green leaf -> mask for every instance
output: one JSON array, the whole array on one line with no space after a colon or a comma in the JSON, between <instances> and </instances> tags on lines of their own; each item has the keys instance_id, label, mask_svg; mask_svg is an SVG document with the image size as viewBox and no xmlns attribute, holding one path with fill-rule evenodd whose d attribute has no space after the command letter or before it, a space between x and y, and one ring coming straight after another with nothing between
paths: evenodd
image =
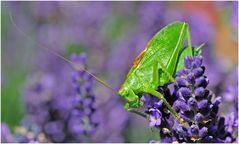
<instances>
[{"instance_id":1,"label":"green leaf","mask_svg":"<svg viewBox=\"0 0 239 144\"><path fill-rule=\"evenodd\" d=\"M84 48L84 46L78 43L72 43L66 46L66 50L67 56L69 56L74 53L77 54L83 53L82 52Z\"/></svg>"},{"instance_id":2,"label":"green leaf","mask_svg":"<svg viewBox=\"0 0 239 144\"><path fill-rule=\"evenodd\" d=\"M10 21L9 20L9 16L6 12L6 10L2 10L1 17L1 37L3 42L7 37L7 36L9 29L9 25ZM5 7L1 7L4 9L5 9Z\"/></svg>"},{"instance_id":3,"label":"green leaf","mask_svg":"<svg viewBox=\"0 0 239 144\"><path fill-rule=\"evenodd\" d=\"M3 83L1 94L1 113L2 117L1 118L2 122L4 122L8 124L12 131L15 126L18 126L22 119L24 115L23 106L22 102L21 97L22 90L21 90L23 82L24 82L26 74L22 72L18 71L19 72L8 72L6 80L4 85Z\"/></svg>"}]
</instances>

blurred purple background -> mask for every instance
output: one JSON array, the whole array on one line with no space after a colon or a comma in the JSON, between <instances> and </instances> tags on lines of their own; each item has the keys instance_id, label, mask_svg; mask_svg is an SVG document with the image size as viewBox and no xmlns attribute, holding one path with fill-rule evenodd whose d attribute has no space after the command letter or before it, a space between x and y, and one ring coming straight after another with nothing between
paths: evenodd
<instances>
[{"instance_id":1,"label":"blurred purple background","mask_svg":"<svg viewBox=\"0 0 239 144\"><path fill-rule=\"evenodd\" d=\"M149 40L156 32L171 22L178 20L188 22L190 27L192 38L192 42L195 46L205 43L203 50L204 62L207 68L206 73L210 81L209 87L218 95L223 95L228 94L225 98L225 108L229 108L230 104L236 104L235 108L237 109L238 66L238 27L237 2L2 2L2 72L1 76L2 92L2 122L8 124L12 132L16 131L15 127L21 125L30 114L26 111L27 106L27 101L39 101L39 99L26 99L25 91L27 86L33 79L34 75L41 73L44 75L51 75L56 82L54 92L62 94L65 89L69 89L71 73L69 69L69 64L40 47L47 47L69 58L72 53L85 53L87 56L87 68L106 81L116 89L122 84L134 58L142 51ZM97 118L98 124L94 134L88 139L93 142L147 142L153 138L158 139L148 127L148 123L146 120L128 112L123 109L123 102L120 97L98 83L94 83L93 89L95 97L96 107L95 117ZM15 22L20 29L31 38L27 38L15 28L10 20L9 13L11 14Z\"/></svg>"}]
</instances>

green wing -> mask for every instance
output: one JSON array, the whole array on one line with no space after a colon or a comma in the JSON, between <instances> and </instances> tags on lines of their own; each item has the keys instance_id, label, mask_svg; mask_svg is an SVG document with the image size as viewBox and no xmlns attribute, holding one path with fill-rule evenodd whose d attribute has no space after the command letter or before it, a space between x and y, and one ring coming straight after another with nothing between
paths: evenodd
<instances>
[{"instance_id":1,"label":"green wing","mask_svg":"<svg viewBox=\"0 0 239 144\"><path fill-rule=\"evenodd\" d=\"M182 44L178 45L177 45L179 41L184 41L185 39L186 33L185 29L182 29L184 24L186 23L180 22L175 22L168 25L161 30L157 33L156 33L154 37L150 40L145 49L139 56L143 57L141 58L139 62L139 58L137 61L138 61L137 69L147 63L150 63L156 59L153 58L161 58L160 61L166 66L169 60L172 56L173 51L177 48L175 47L181 47L180 50L182 49ZM180 35L182 31L183 35L181 38Z\"/></svg>"},{"instance_id":2,"label":"green wing","mask_svg":"<svg viewBox=\"0 0 239 144\"><path fill-rule=\"evenodd\" d=\"M186 37L186 31L188 27L187 23L181 22L174 22L165 27L156 34L149 42L146 47L144 51L142 51L140 55L136 58L130 71L127 78L129 82L131 78L130 76L133 74L137 74L137 76L141 77L143 81L152 82L153 82L153 76L152 78L153 70L153 63L160 61L167 69L171 75L173 74L176 69L177 61L178 58L181 50L183 49L183 45L185 41ZM167 77L161 76L160 75L160 79L161 81L164 77L165 79L165 83L169 82ZM159 69L161 69L160 66Z\"/></svg>"}]
</instances>

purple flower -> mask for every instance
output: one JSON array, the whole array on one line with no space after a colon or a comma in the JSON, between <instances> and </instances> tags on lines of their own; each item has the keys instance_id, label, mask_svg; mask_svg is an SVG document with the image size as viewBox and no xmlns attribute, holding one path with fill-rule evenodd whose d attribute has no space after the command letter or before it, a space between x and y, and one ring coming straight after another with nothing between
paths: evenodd
<instances>
[{"instance_id":1,"label":"purple flower","mask_svg":"<svg viewBox=\"0 0 239 144\"><path fill-rule=\"evenodd\" d=\"M39 127L36 125L29 123L29 121L23 121L23 124L22 122L21 126L16 127L15 130L14 137L16 142L21 143L44 143L49 142L49 141L44 133L40 131Z\"/></svg>"},{"instance_id":2,"label":"purple flower","mask_svg":"<svg viewBox=\"0 0 239 144\"><path fill-rule=\"evenodd\" d=\"M223 109L223 113L230 113L232 111L236 113L237 115L238 109L238 68L236 68L232 70L226 78L225 76L225 81L223 86L221 94L224 102L223 105L223 107L227 107L227 109Z\"/></svg>"},{"instance_id":3,"label":"purple flower","mask_svg":"<svg viewBox=\"0 0 239 144\"><path fill-rule=\"evenodd\" d=\"M5 123L1 123L1 142L6 143L11 143L16 142L13 136L8 127Z\"/></svg>"},{"instance_id":4,"label":"purple flower","mask_svg":"<svg viewBox=\"0 0 239 144\"><path fill-rule=\"evenodd\" d=\"M64 69L64 75L58 75L58 78L57 78L50 74L44 74L33 77L31 82L27 85L24 97L24 101L26 105L27 119L41 128L41 130L51 142L83 142L84 140L83 135L91 135L94 133L96 126L96 122L93 122L92 117L94 113L95 109L94 102L94 94L92 90L93 80L91 76L87 73L78 69L74 70L68 69ZM85 65L86 59L84 55L79 56L75 55L72 55L72 61L77 64L84 67ZM65 78L65 72L67 72L67 76ZM72 73L72 77L70 77L70 73ZM65 86L61 86L62 83ZM61 80L58 82L56 81Z\"/></svg>"},{"instance_id":5,"label":"purple flower","mask_svg":"<svg viewBox=\"0 0 239 144\"><path fill-rule=\"evenodd\" d=\"M235 132L234 131L238 126L238 118L237 118L235 113L233 112L232 112L226 116L225 121L225 127L227 132L231 133Z\"/></svg>"},{"instance_id":6,"label":"purple flower","mask_svg":"<svg viewBox=\"0 0 239 144\"><path fill-rule=\"evenodd\" d=\"M201 56L197 57L185 57L185 68L177 72L176 76L175 90L172 96L167 86L161 87L159 90L164 96L174 109L184 121L188 123L189 127L181 123L176 119L168 112L166 107L162 103L157 107L153 107L154 103L160 101L152 96L144 96L140 99L149 106L147 111L145 112L149 114L149 119L150 127L155 127L159 128L160 132L161 142L174 142L176 141L181 143L185 142L188 143L196 142L203 143L208 142L212 143L219 142L234 142L235 138L233 134L237 126L237 119L235 114L233 113L225 118L220 116L218 112L221 101L221 97L213 98L213 93L209 90L207 88L209 81L204 74L204 70L205 68L202 64L203 60Z\"/></svg>"},{"instance_id":7,"label":"purple flower","mask_svg":"<svg viewBox=\"0 0 239 144\"><path fill-rule=\"evenodd\" d=\"M30 7L35 17L37 17L42 21L53 18L58 13L59 13L60 10L59 3L55 2L31 2L31 7Z\"/></svg>"},{"instance_id":8,"label":"purple flower","mask_svg":"<svg viewBox=\"0 0 239 144\"><path fill-rule=\"evenodd\" d=\"M238 2L237 1L233 1L231 5L232 5L231 10L231 16L230 21L231 25L235 30L236 32L238 25Z\"/></svg>"},{"instance_id":9,"label":"purple flower","mask_svg":"<svg viewBox=\"0 0 239 144\"><path fill-rule=\"evenodd\" d=\"M40 132L38 127L35 125L30 124L28 121L23 121L21 124L21 126L18 126L14 128L14 133L12 134L9 130L8 126L4 123L1 124L2 127L1 132L1 142L8 143L14 143L12 142L19 143L44 143L49 142L46 137L44 133Z\"/></svg>"},{"instance_id":10,"label":"purple flower","mask_svg":"<svg viewBox=\"0 0 239 144\"><path fill-rule=\"evenodd\" d=\"M161 123L162 114L161 113L158 109L155 109L151 108L150 110L149 108L150 117L150 121L149 119L150 123L149 126L152 127L159 126Z\"/></svg>"}]
</instances>

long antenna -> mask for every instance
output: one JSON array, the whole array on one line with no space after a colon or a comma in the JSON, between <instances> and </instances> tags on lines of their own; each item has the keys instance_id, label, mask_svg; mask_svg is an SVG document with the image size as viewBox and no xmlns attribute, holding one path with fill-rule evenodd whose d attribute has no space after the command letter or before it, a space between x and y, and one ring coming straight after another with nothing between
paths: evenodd
<instances>
[{"instance_id":1,"label":"long antenna","mask_svg":"<svg viewBox=\"0 0 239 144\"><path fill-rule=\"evenodd\" d=\"M78 64L77 64L66 58L60 54L43 44L37 43L37 45L41 48L46 50L56 56L67 62L73 66L75 68L79 70L84 71L90 75L97 81L103 85L111 90L112 92L117 93L115 89L114 89L108 84L93 74L88 71ZM12 15L10 11L9 14L10 20L14 27L28 39L32 40L31 37L30 37L18 27L16 23L15 23Z\"/></svg>"}]
</instances>

